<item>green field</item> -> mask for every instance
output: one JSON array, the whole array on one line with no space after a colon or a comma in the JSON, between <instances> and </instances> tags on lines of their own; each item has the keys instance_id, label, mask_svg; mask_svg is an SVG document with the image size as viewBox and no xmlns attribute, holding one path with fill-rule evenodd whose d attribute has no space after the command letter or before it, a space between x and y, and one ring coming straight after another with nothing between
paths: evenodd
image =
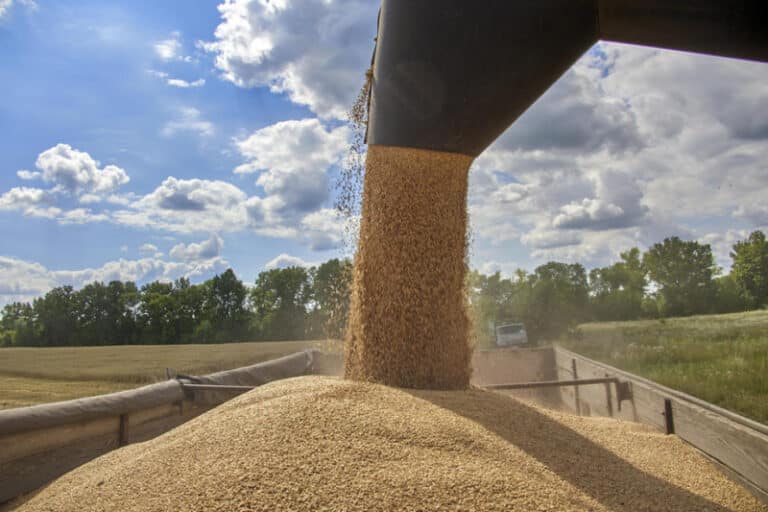
<instances>
[{"instance_id":1,"label":"green field","mask_svg":"<svg viewBox=\"0 0 768 512\"><path fill-rule=\"evenodd\" d=\"M747 313L699 316L645 321L592 323L579 325L581 338L562 341L563 346L586 356L609 364L697 397L764 423L768 423L768 310Z\"/></svg>"},{"instance_id":2,"label":"green field","mask_svg":"<svg viewBox=\"0 0 768 512\"><path fill-rule=\"evenodd\" d=\"M310 347L326 348L326 342L316 341L266 342L184 345L147 345L91 347L33 348L0 348L0 409L18 407L113 392L165 379L165 368L172 368L176 373L201 374L239 367L282 356Z\"/></svg>"}]
</instances>

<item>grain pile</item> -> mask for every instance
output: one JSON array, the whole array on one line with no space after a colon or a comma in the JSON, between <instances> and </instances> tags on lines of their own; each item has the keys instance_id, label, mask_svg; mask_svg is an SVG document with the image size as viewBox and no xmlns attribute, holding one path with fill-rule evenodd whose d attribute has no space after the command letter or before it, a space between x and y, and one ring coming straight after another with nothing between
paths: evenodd
<instances>
[{"instance_id":1,"label":"grain pile","mask_svg":"<svg viewBox=\"0 0 768 512\"><path fill-rule=\"evenodd\" d=\"M472 157L457 154L372 145L368 148L358 249L356 255L349 322L345 345L345 377L408 388L465 389L469 384L471 351L464 290L466 267L466 210L467 176Z\"/></svg>"},{"instance_id":2,"label":"grain pile","mask_svg":"<svg viewBox=\"0 0 768 512\"><path fill-rule=\"evenodd\" d=\"M673 436L664 436L637 425L606 419L590 419L543 411L497 393L477 390L451 391L406 391L383 386L324 377L304 377L270 383L221 406L156 439L114 451L62 477L20 507L21 511L260 511L301 510L374 511L409 510L560 511L761 511L758 501L719 474L709 463Z\"/></svg>"}]
</instances>

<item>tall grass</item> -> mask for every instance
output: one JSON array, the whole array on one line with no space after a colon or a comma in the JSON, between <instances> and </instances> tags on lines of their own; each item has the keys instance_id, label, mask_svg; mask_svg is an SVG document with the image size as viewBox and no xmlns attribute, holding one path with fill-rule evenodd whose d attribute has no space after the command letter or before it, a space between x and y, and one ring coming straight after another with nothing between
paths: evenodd
<instances>
[{"instance_id":1,"label":"tall grass","mask_svg":"<svg viewBox=\"0 0 768 512\"><path fill-rule=\"evenodd\" d=\"M579 326L579 336L561 341L562 345L576 352L647 378L664 385L679 390L761 422L768 423L768 310L747 313L700 316L649 321L590 323Z\"/></svg>"}]
</instances>

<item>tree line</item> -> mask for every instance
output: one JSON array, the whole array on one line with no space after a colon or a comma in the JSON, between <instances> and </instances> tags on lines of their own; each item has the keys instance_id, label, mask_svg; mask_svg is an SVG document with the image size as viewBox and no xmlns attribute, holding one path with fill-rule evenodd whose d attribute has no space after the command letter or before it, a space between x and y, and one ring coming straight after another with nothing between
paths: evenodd
<instances>
[{"instance_id":1,"label":"tree line","mask_svg":"<svg viewBox=\"0 0 768 512\"><path fill-rule=\"evenodd\" d=\"M725 276L716 264L710 244L671 237L653 245L644 253L635 247L620 254L619 262L587 272L581 264L550 262L538 267L530 274L519 269L513 278L505 279L500 274L484 275L476 271L469 273L469 297L477 341L482 345L490 344L493 337L494 325L508 321L524 322L530 340L554 339L566 332L568 328L585 321L619 321L744 311L768 306L768 243L763 231L754 231L745 239L734 244L730 253L732 260L731 272Z\"/></svg>"},{"instance_id":2,"label":"tree line","mask_svg":"<svg viewBox=\"0 0 768 512\"><path fill-rule=\"evenodd\" d=\"M316 267L309 268L295 267L268 270L260 273L252 286L248 287L229 269L200 284L192 284L185 277L172 282L154 281L139 288L134 282L113 281L108 283L94 282L76 291L71 285L58 287L29 303L17 302L8 304L3 308L0 320L0 346L59 346L145 344L210 343L245 341L312 339L341 336L347 315L349 282L351 278L351 263L347 260L332 259Z\"/></svg>"},{"instance_id":3,"label":"tree line","mask_svg":"<svg viewBox=\"0 0 768 512\"><path fill-rule=\"evenodd\" d=\"M138 287L134 282L93 282L76 291L70 286L60 286L29 303L17 302L5 305L0 320L0 346L58 346L135 344L213 343L253 340L292 340L342 337L348 312L352 267L350 260L332 259L313 268L292 267L262 271L251 286L246 286L230 269L202 283L193 285L185 277L172 282L157 281ZM591 320L614 321L742 311L768 306L768 245L765 234L757 230L731 248L732 267L729 275L723 275L708 244L672 237L655 244L643 253L636 247L622 253L618 262L588 271L579 263L548 262L529 273L521 269L510 278L473 271L467 275L468 300L478 344L491 344L495 325L506 322L524 322L531 341L556 338L578 323Z\"/></svg>"}]
</instances>

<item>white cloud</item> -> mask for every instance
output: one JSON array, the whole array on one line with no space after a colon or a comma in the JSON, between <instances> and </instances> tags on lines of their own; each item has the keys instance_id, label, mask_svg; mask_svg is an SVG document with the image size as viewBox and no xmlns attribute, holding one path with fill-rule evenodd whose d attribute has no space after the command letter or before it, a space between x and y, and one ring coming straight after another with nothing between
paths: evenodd
<instances>
[{"instance_id":1,"label":"white cloud","mask_svg":"<svg viewBox=\"0 0 768 512\"><path fill-rule=\"evenodd\" d=\"M8 11L12 5L13 4L13 0L0 0L0 18L2 18Z\"/></svg>"},{"instance_id":2,"label":"white cloud","mask_svg":"<svg viewBox=\"0 0 768 512\"><path fill-rule=\"evenodd\" d=\"M25 261L0 255L0 305L16 301L27 301L52 288L57 284L53 276L39 263Z\"/></svg>"},{"instance_id":3,"label":"white cloud","mask_svg":"<svg viewBox=\"0 0 768 512\"><path fill-rule=\"evenodd\" d=\"M521 241L527 245L535 249L550 249L579 244L583 239L578 233L566 231L552 230L534 230L525 234L521 237Z\"/></svg>"},{"instance_id":4,"label":"white cloud","mask_svg":"<svg viewBox=\"0 0 768 512\"><path fill-rule=\"evenodd\" d=\"M60 224L81 224L97 222L104 222L109 220L109 215L102 213L93 213L90 209L82 208L78 208L64 212L57 217Z\"/></svg>"},{"instance_id":5,"label":"white cloud","mask_svg":"<svg viewBox=\"0 0 768 512\"><path fill-rule=\"evenodd\" d=\"M16 174L20 179L25 180L30 180L39 179L42 175L42 173L37 171L19 170Z\"/></svg>"},{"instance_id":6,"label":"white cloud","mask_svg":"<svg viewBox=\"0 0 768 512\"><path fill-rule=\"evenodd\" d=\"M282 253L266 263L264 267L268 270L279 268L295 267L295 266L308 268L313 266L317 266L317 262L308 262L299 257L293 256L286 253Z\"/></svg>"},{"instance_id":7,"label":"white cloud","mask_svg":"<svg viewBox=\"0 0 768 512\"><path fill-rule=\"evenodd\" d=\"M519 240L530 249L527 266L531 267L549 258L579 260L588 265L602 265L616 259L619 251L635 246L645 247L671 235L691 238L768 225L768 210L762 207L768 184L765 163L768 159L768 127L761 113L768 108L768 66L751 62L604 43L586 55L476 161L470 175L469 205L473 231L486 259L493 260L495 247L516 248Z\"/></svg>"},{"instance_id":8,"label":"white cloud","mask_svg":"<svg viewBox=\"0 0 768 512\"><path fill-rule=\"evenodd\" d=\"M209 239L198 243L185 244L181 243L174 246L169 253L172 258L177 260L191 262L211 259L220 256L224 243L220 235L212 234Z\"/></svg>"},{"instance_id":9,"label":"white cloud","mask_svg":"<svg viewBox=\"0 0 768 512\"><path fill-rule=\"evenodd\" d=\"M10 10L14 3L14 0L0 0L0 19L10 12ZM18 0L18 4L25 6L30 11L37 11L38 7L37 3L33 0Z\"/></svg>"},{"instance_id":10,"label":"white cloud","mask_svg":"<svg viewBox=\"0 0 768 512\"><path fill-rule=\"evenodd\" d=\"M274 1L227 0L218 7L224 21L216 29L214 42L200 42L202 49L215 54L215 65L221 72L223 78L241 87L269 87L275 93L286 93L293 102L307 106L314 112L322 117L344 118L356 94L363 82L365 69L369 66L376 29L378 2L370 0L310 0L302 2Z\"/></svg>"},{"instance_id":11,"label":"white cloud","mask_svg":"<svg viewBox=\"0 0 768 512\"><path fill-rule=\"evenodd\" d=\"M180 109L176 118L166 123L160 133L164 136L169 137L181 132L190 132L202 136L209 136L213 135L215 128L213 124L209 121L202 119L200 111L193 107L185 107Z\"/></svg>"},{"instance_id":12,"label":"white cloud","mask_svg":"<svg viewBox=\"0 0 768 512\"><path fill-rule=\"evenodd\" d=\"M753 227L757 227L768 226L768 203L762 202L764 203L741 204L733 213L734 217L748 220Z\"/></svg>"},{"instance_id":13,"label":"white cloud","mask_svg":"<svg viewBox=\"0 0 768 512\"><path fill-rule=\"evenodd\" d=\"M133 202L128 209L114 211L113 216L115 222L136 227L149 228L181 233L239 231L247 227L247 217L245 206L247 195L234 185L223 181L193 179L187 180L168 177L160 186L150 193Z\"/></svg>"},{"instance_id":14,"label":"white cloud","mask_svg":"<svg viewBox=\"0 0 768 512\"><path fill-rule=\"evenodd\" d=\"M571 229L587 229L598 230L624 228L638 225L642 223L648 213L648 208L640 203L644 194L633 177L626 173L607 171L594 177L596 183L595 192L597 198L585 198L580 202L572 202L560 207L560 213L554 218L553 225L558 228Z\"/></svg>"},{"instance_id":15,"label":"white cloud","mask_svg":"<svg viewBox=\"0 0 768 512\"><path fill-rule=\"evenodd\" d=\"M344 236L344 226L343 221L336 210L329 208L325 208L311 213L301 219L301 240L313 250L318 251L323 251L338 248Z\"/></svg>"},{"instance_id":16,"label":"white cloud","mask_svg":"<svg viewBox=\"0 0 768 512\"><path fill-rule=\"evenodd\" d=\"M170 86L181 88L189 88L202 87L205 83L205 79L200 79L190 82L182 79L170 78L165 82Z\"/></svg>"},{"instance_id":17,"label":"white cloud","mask_svg":"<svg viewBox=\"0 0 768 512\"><path fill-rule=\"evenodd\" d=\"M120 259L115 261L108 261L99 267L74 270L51 270L38 263L4 256L0 256L0 305L14 301L29 301L57 286L70 285L77 288L94 281L108 282L114 280L141 282L156 280L172 280L182 277L204 277L227 269L228 263L219 257L193 262L172 262L154 258L143 258L135 260Z\"/></svg>"},{"instance_id":18,"label":"white cloud","mask_svg":"<svg viewBox=\"0 0 768 512\"><path fill-rule=\"evenodd\" d=\"M514 272L520 267L517 263L513 262L486 261L479 266L479 272L486 275L491 275L499 272L503 278L511 278L514 276Z\"/></svg>"},{"instance_id":19,"label":"white cloud","mask_svg":"<svg viewBox=\"0 0 768 512\"><path fill-rule=\"evenodd\" d=\"M264 189L269 200L262 202L253 208L264 210L258 214L261 218L294 217L299 214L317 210L328 198L329 190L327 169L340 161L348 147L348 130L345 126L334 129L325 129L317 118L280 122L256 131L247 138L236 141L239 152L249 160L235 169L235 173L250 173L261 171L256 183Z\"/></svg>"},{"instance_id":20,"label":"white cloud","mask_svg":"<svg viewBox=\"0 0 768 512\"><path fill-rule=\"evenodd\" d=\"M0 195L0 210L13 211L21 211L25 216L37 217L54 218L61 213L60 209L53 206L54 200L49 191L37 188L23 187L15 187Z\"/></svg>"},{"instance_id":21,"label":"white cloud","mask_svg":"<svg viewBox=\"0 0 768 512\"><path fill-rule=\"evenodd\" d=\"M151 75L157 78L164 80L168 78L169 78L169 74L166 72L156 70L152 69L147 69L146 72Z\"/></svg>"},{"instance_id":22,"label":"white cloud","mask_svg":"<svg viewBox=\"0 0 768 512\"><path fill-rule=\"evenodd\" d=\"M724 232L706 234L698 239L700 243L708 244L711 246L713 254L717 263L724 271L724 273L728 273L732 264L732 260L730 254L734 245L739 241L747 239L749 235L749 230L744 230L730 229Z\"/></svg>"},{"instance_id":23,"label":"white cloud","mask_svg":"<svg viewBox=\"0 0 768 512\"><path fill-rule=\"evenodd\" d=\"M192 81L188 81L183 79L171 77L167 72L151 69L147 69L146 72L151 75L163 81L169 86L181 88L189 88L202 87L207 81L203 78Z\"/></svg>"},{"instance_id":24,"label":"white cloud","mask_svg":"<svg viewBox=\"0 0 768 512\"><path fill-rule=\"evenodd\" d=\"M149 253L155 253L159 250L157 246L153 244L149 243L145 243L140 246L139 249L140 252Z\"/></svg>"},{"instance_id":25,"label":"white cloud","mask_svg":"<svg viewBox=\"0 0 768 512\"><path fill-rule=\"evenodd\" d=\"M157 56L161 59L167 61L176 59L178 54L181 49L180 34L179 32L173 32L170 38L158 41L154 44L154 49Z\"/></svg>"},{"instance_id":26,"label":"white cloud","mask_svg":"<svg viewBox=\"0 0 768 512\"><path fill-rule=\"evenodd\" d=\"M50 201L49 193L45 190L37 188L23 187L15 187L0 196L0 208L9 210L14 209L21 209L30 206L36 206Z\"/></svg>"},{"instance_id":27,"label":"white cloud","mask_svg":"<svg viewBox=\"0 0 768 512\"><path fill-rule=\"evenodd\" d=\"M280 122L258 130L246 138L236 141L237 148L248 161L234 169L237 174L260 173L255 183L263 188L265 195L250 197L245 205L252 228L259 234L296 240L307 245L313 250L322 251L337 247L342 237L342 224L335 211L322 206L329 200L328 171L339 162L348 149L348 129L344 126L333 129L325 128L318 119L304 119Z\"/></svg>"},{"instance_id":28,"label":"white cloud","mask_svg":"<svg viewBox=\"0 0 768 512\"><path fill-rule=\"evenodd\" d=\"M613 154L638 150L643 146L633 109L619 98L606 94L600 86L600 70L592 66L589 59L581 59L567 72L495 142L494 149L505 151L523 150L527 151L544 150L549 152L576 151L583 153L606 149Z\"/></svg>"},{"instance_id":29,"label":"white cloud","mask_svg":"<svg viewBox=\"0 0 768 512\"><path fill-rule=\"evenodd\" d=\"M41 178L46 182L54 185L53 192L63 192L75 195L84 194L102 195L111 193L131 180L122 168L112 165L101 167L99 162L94 159L87 153L73 148L69 145L61 143L39 154L35 165L42 173Z\"/></svg>"}]
</instances>

